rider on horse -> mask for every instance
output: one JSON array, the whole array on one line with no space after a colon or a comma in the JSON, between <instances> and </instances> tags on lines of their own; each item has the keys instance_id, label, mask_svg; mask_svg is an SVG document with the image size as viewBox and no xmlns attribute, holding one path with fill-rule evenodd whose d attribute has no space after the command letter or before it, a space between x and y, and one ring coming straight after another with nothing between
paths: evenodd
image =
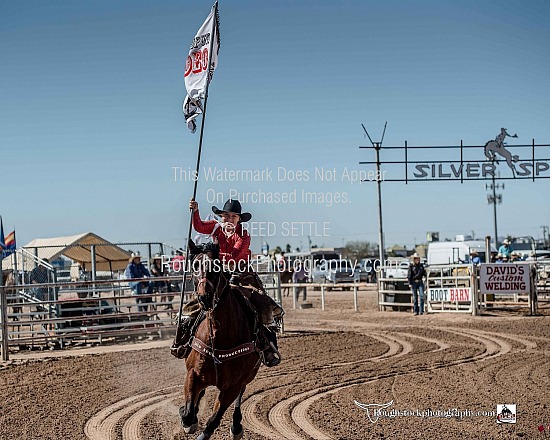
<instances>
[{"instance_id":1,"label":"rider on horse","mask_svg":"<svg viewBox=\"0 0 550 440\"><path fill-rule=\"evenodd\" d=\"M242 293L256 309L257 314L265 336L268 342L262 357L265 364L270 367L280 364L280 355L277 348L276 332L268 327L273 323L273 317L279 320L284 312L281 307L277 304L266 294L260 279L250 267L250 236L241 223L251 220L251 214L242 212L241 204L236 200L229 199L221 210L214 206L211 210L222 218L221 224L215 220L207 221L202 221L199 214L197 201L190 200L189 208L193 211L192 223L196 231L203 234L209 234L219 246L219 257L226 268L232 272L229 283L232 288ZM182 309L181 329L178 329L176 340L171 348L172 354L179 358L185 358L189 352L189 342L197 326L195 322L200 312L200 308L197 300L191 300Z\"/></svg>"},{"instance_id":2,"label":"rider on horse","mask_svg":"<svg viewBox=\"0 0 550 440\"><path fill-rule=\"evenodd\" d=\"M513 137L517 138L517 134L513 135L509 135L506 128L501 128L501 133L496 136L495 140L500 148L501 148L505 145L504 141L506 137Z\"/></svg>"}]
</instances>

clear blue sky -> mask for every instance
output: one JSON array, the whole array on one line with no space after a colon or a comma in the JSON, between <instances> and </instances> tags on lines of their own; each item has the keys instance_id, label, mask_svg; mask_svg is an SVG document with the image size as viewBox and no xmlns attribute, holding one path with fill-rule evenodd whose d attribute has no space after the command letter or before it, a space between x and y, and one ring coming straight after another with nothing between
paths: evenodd
<instances>
[{"instance_id":1,"label":"clear blue sky","mask_svg":"<svg viewBox=\"0 0 550 440\"><path fill-rule=\"evenodd\" d=\"M203 217L210 211L206 190L227 194L232 187L242 192L313 191L332 194L346 192L347 203L245 203L257 221L274 222L275 236L266 238L271 247L287 244L307 246L307 237L283 237L283 222L328 222L328 236L311 238L314 244L336 247L349 240L377 241L376 184L341 182L343 169L365 169L358 161L373 159L373 153L357 147L368 144L360 124L364 122L374 139L380 138L385 120L389 121L384 145L418 145L483 144L505 127L520 138L509 143L550 143L550 3L542 1L284 1L220 1L221 41L219 65L210 90L202 166L237 170L269 168L275 174L272 182L199 182L198 199ZM92 231L113 241L164 241L181 246L187 234L188 204L193 182L175 180L173 167L195 168L198 135L187 131L180 107L185 94L183 74L189 44L211 8L211 1L119 1L3 2L0 8L0 145L3 160L0 205L6 231L16 226L19 246L36 237L50 237ZM383 189L386 245L424 242L426 231L440 231L442 237L473 231L479 236L493 233L493 219L483 183L385 183ZM536 182L507 182L499 212L499 233L541 237L541 226L550 224L549 179ZM290 171L309 171L309 182L276 181L278 166ZM315 167L336 168L337 182L324 182L314 179ZM255 236L251 247L258 252L262 238Z\"/></svg>"}]
</instances>

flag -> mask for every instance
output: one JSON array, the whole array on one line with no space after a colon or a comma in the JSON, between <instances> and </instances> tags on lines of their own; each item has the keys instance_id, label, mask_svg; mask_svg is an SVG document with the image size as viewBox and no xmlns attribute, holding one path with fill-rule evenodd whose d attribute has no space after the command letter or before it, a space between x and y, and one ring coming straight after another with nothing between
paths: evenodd
<instances>
[{"instance_id":1,"label":"flag","mask_svg":"<svg viewBox=\"0 0 550 440\"><path fill-rule=\"evenodd\" d=\"M3 220L1 216L0 217L0 249L2 252L5 246L5 239L3 225Z\"/></svg>"},{"instance_id":2,"label":"flag","mask_svg":"<svg viewBox=\"0 0 550 440\"><path fill-rule=\"evenodd\" d=\"M6 237L4 242L5 246L5 249L4 254L7 250L9 252L6 256L14 252L16 248L16 241L15 230L14 230Z\"/></svg>"},{"instance_id":3,"label":"flag","mask_svg":"<svg viewBox=\"0 0 550 440\"><path fill-rule=\"evenodd\" d=\"M196 129L196 124L195 120L203 111L202 100L206 94L207 85L211 80L218 63L218 55L220 43L218 6L216 2L207 18L197 33L191 44L186 63L184 78L187 95L183 104L183 112L189 129L194 133ZM212 53L209 52L212 46Z\"/></svg>"},{"instance_id":4,"label":"flag","mask_svg":"<svg viewBox=\"0 0 550 440\"><path fill-rule=\"evenodd\" d=\"M6 237L4 236L3 220L0 215L0 260L10 255L15 252L16 247L15 234L15 230Z\"/></svg>"},{"instance_id":5,"label":"flag","mask_svg":"<svg viewBox=\"0 0 550 440\"><path fill-rule=\"evenodd\" d=\"M3 224L3 220L1 216L0 217L0 260L4 258L5 240Z\"/></svg>"}]
</instances>

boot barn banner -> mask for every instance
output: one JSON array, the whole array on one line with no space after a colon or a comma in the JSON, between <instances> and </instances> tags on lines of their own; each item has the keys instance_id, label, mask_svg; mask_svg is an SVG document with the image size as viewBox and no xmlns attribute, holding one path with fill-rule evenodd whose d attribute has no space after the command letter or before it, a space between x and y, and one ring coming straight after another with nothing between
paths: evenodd
<instances>
[{"instance_id":1,"label":"boot barn banner","mask_svg":"<svg viewBox=\"0 0 550 440\"><path fill-rule=\"evenodd\" d=\"M530 265L526 263L517 264L513 263L503 263L499 264L482 264L480 268L480 294L501 294L530 293Z\"/></svg>"}]
</instances>

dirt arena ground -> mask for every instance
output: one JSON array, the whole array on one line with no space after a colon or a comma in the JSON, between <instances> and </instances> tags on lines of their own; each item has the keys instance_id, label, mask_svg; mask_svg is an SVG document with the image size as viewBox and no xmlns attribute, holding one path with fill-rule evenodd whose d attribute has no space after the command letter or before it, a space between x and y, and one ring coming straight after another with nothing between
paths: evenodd
<instances>
[{"instance_id":1,"label":"dirt arena ground","mask_svg":"<svg viewBox=\"0 0 550 440\"><path fill-rule=\"evenodd\" d=\"M537 429L540 424L550 425L550 317L529 317L521 313L499 313L478 317L446 314L417 316L401 312L378 312L375 291L361 291L359 299L360 312L354 312L352 292L327 292L326 311L321 312L319 292L308 292L312 309L292 310L292 300L286 296L286 334L279 339L284 362L276 368L261 368L256 380L248 387L243 404L245 439L550 439ZM184 363L170 356L167 341L133 344L122 351L112 346L77 351L79 356L44 358L26 354L18 355L0 371L0 439L144 439L188 439L179 424L178 409L182 401L181 391L185 372ZM517 405L517 424L497 424L497 404ZM201 405L201 427L210 412L215 392L209 389ZM392 403L378 418L373 411L359 408L354 401L367 405ZM213 438L228 439L230 411Z\"/></svg>"}]
</instances>

